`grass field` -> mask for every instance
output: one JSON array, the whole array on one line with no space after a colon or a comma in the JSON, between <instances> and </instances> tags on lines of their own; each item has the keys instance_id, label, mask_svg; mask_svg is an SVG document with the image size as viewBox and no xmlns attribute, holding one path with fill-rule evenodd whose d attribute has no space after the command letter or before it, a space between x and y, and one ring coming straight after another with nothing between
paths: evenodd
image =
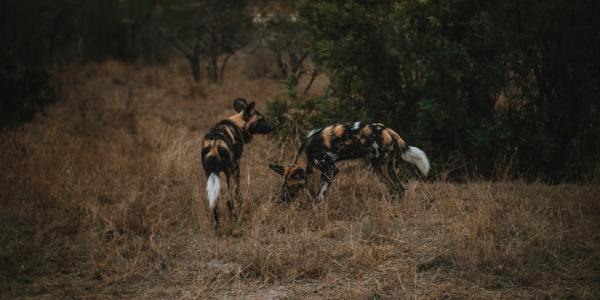
<instances>
[{"instance_id":1,"label":"grass field","mask_svg":"<svg viewBox=\"0 0 600 300\"><path fill-rule=\"evenodd\" d=\"M162 298L336 299L541 298L600 298L600 187L597 183L552 185L518 181L451 183L441 180L409 180L404 200L391 202L385 189L362 164L345 163L324 204L317 206L305 196L286 206L275 202L280 178L268 169L267 163L290 161L295 145L280 145L277 140L258 136L245 150L241 169L243 201L238 203L239 221L233 225L226 217L220 238L211 229L198 153L203 134L214 122L233 114L232 100L238 96L257 100L262 111L267 100L286 92L280 81L249 72L254 68L238 55L229 62L232 67L223 85L191 82L185 62L173 62L159 66L133 66L113 61L66 68L56 75L56 88L64 99L18 130L4 130L0 136L0 246L0 298L142 298ZM321 78L314 89L324 86Z\"/></svg>"}]
</instances>

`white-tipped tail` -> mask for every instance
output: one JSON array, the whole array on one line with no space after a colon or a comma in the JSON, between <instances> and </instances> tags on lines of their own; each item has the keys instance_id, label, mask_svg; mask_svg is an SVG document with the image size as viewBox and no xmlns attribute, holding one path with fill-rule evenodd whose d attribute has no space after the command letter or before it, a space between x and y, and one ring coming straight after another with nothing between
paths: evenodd
<instances>
[{"instance_id":1,"label":"white-tipped tail","mask_svg":"<svg viewBox=\"0 0 600 300\"><path fill-rule=\"evenodd\" d=\"M219 175L216 173L211 173L207 181L207 187L206 189L210 208L214 208L215 207L220 190L220 184Z\"/></svg>"},{"instance_id":2,"label":"white-tipped tail","mask_svg":"<svg viewBox=\"0 0 600 300\"><path fill-rule=\"evenodd\" d=\"M401 154L401 158L405 161L415 165L425 177L428 174L430 167L429 161L425 153L420 149L416 147L410 146L409 145L408 149Z\"/></svg>"}]
</instances>

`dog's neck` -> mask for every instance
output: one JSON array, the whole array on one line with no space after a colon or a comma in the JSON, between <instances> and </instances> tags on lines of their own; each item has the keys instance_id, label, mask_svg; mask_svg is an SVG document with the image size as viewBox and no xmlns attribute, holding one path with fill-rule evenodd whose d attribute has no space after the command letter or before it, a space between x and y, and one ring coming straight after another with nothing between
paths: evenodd
<instances>
[{"instance_id":1,"label":"dog's neck","mask_svg":"<svg viewBox=\"0 0 600 300\"><path fill-rule=\"evenodd\" d=\"M244 127L245 122L243 120L241 113L234 115L223 121L232 125L238 130L242 138L244 144L247 144L251 142L252 138L252 134L247 130Z\"/></svg>"}]
</instances>

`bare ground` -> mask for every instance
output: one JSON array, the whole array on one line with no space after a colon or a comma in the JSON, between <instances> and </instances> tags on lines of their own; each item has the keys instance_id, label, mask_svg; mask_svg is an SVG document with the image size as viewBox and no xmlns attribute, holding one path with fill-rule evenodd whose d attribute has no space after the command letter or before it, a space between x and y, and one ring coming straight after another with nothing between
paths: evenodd
<instances>
[{"instance_id":1,"label":"bare ground","mask_svg":"<svg viewBox=\"0 0 600 300\"><path fill-rule=\"evenodd\" d=\"M268 163L290 161L295 144L259 136L245 150L242 167L242 203L238 203L239 219L235 224L226 219L220 237L211 230L204 195L204 179L197 156L202 135L211 124L233 113L232 100L239 96L257 100L264 111L266 100L286 94L280 82L257 73L247 57L238 54L229 64L233 67L223 84L196 83L188 79L187 66L179 61L159 66L139 66L110 61L100 64L68 67L56 75L56 87L64 99L21 129L1 132L0 259L0 298L188 298L305 299L337 298L380 299L417 298L598 298L600 294L600 236L598 232L600 205L598 184L554 185L516 181L494 182L476 181L458 185L440 180L410 180L404 200L390 201L385 190L362 164L345 163L324 204L317 206L306 196L288 205L274 203L280 179L266 167ZM321 78L314 89L320 90L327 83Z\"/></svg>"}]
</instances>

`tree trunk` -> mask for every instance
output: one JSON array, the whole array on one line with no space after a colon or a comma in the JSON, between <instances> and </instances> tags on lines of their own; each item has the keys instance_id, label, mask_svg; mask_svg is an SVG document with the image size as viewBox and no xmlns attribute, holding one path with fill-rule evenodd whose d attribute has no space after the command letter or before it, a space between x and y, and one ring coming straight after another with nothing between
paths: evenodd
<instances>
[{"instance_id":1,"label":"tree trunk","mask_svg":"<svg viewBox=\"0 0 600 300\"><path fill-rule=\"evenodd\" d=\"M187 57L192 69L192 73L195 81L199 81L200 79L200 49L199 45L196 45L192 54L193 55L188 55Z\"/></svg>"},{"instance_id":2,"label":"tree trunk","mask_svg":"<svg viewBox=\"0 0 600 300\"><path fill-rule=\"evenodd\" d=\"M200 79L200 68L199 57L189 57L188 60L191 66L192 70L193 77L195 81L199 81Z\"/></svg>"},{"instance_id":3,"label":"tree trunk","mask_svg":"<svg viewBox=\"0 0 600 300\"><path fill-rule=\"evenodd\" d=\"M218 64L217 57L214 55L213 54L210 58L210 59L206 68L207 68L207 71L208 77L212 82L216 82L218 79Z\"/></svg>"},{"instance_id":4,"label":"tree trunk","mask_svg":"<svg viewBox=\"0 0 600 300\"><path fill-rule=\"evenodd\" d=\"M60 28L64 19L66 13L66 9L62 9L55 17L54 19L51 33L48 48L48 62L52 64L54 57L54 52L55 44L58 34Z\"/></svg>"},{"instance_id":5,"label":"tree trunk","mask_svg":"<svg viewBox=\"0 0 600 300\"><path fill-rule=\"evenodd\" d=\"M280 70L283 77L286 78L287 78L288 74L288 69L287 65L284 60L281 52L278 51L277 54L277 58L278 66Z\"/></svg>"},{"instance_id":6,"label":"tree trunk","mask_svg":"<svg viewBox=\"0 0 600 300\"><path fill-rule=\"evenodd\" d=\"M224 59L224 60L220 68L219 77L219 81L223 83L224 75L225 68L229 59L230 59L233 54L228 54Z\"/></svg>"}]
</instances>

